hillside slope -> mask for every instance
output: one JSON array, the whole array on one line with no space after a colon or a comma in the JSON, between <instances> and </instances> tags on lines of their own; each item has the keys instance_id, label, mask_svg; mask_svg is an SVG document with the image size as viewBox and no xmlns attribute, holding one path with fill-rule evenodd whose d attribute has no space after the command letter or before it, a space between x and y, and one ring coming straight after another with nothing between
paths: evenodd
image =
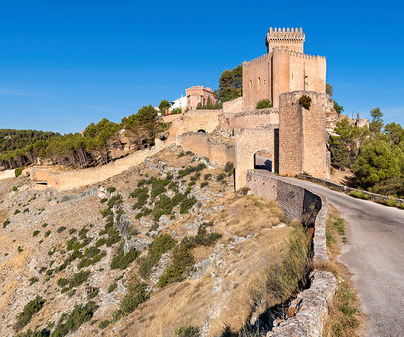
<instances>
[{"instance_id":1,"label":"hillside slope","mask_svg":"<svg viewBox=\"0 0 404 337\"><path fill-rule=\"evenodd\" d=\"M233 190L233 177L225 172L223 167L212 167L205 159L173 147L147 159L145 163L99 184L88 188L66 193L58 193L52 190L36 191L31 189L25 177L0 181L0 221L4 224L0 228L0 285L2 292L0 300L1 336L14 336L17 330L24 336L30 336L29 329L43 331L43 335L62 336L174 336L176 329L187 326L198 327L202 336L218 336L226 324L239 330L247 319L255 319L253 294L263 273L278 260L287 239L295 229L282 223L284 217L276 204L249 195L239 196Z\"/></svg>"}]
</instances>

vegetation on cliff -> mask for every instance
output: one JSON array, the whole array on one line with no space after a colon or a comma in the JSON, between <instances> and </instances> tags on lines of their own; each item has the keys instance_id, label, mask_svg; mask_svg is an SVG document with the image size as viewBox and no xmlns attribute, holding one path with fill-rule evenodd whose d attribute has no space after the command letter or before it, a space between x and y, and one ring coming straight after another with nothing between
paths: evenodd
<instances>
[{"instance_id":1,"label":"vegetation on cliff","mask_svg":"<svg viewBox=\"0 0 404 337\"><path fill-rule=\"evenodd\" d=\"M243 66L239 65L231 70L227 69L223 71L219 79L219 89L215 91L216 98L222 102L225 102L241 96L242 96L242 67Z\"/></svg>"},{"instance_id":2,"label":"vegetation on cliff","mask_svg":"<svg viewBox=\"0 0 404 337\"><path fill-rule=\"evenodd\" d=\"M332 136L329 143L331 153L332 165L340 169L349 168L353 171L354 176L351 180L351 184L355 187L377 193L399 197L404 197L404 130L399 124L393 123L384 125L382 119L383 115L379 108L376 108L371 111L372 120L369 127L361 127L351 125L347 119L337 122L336 132L338 136Z\"/></svg>"}]
</instances>

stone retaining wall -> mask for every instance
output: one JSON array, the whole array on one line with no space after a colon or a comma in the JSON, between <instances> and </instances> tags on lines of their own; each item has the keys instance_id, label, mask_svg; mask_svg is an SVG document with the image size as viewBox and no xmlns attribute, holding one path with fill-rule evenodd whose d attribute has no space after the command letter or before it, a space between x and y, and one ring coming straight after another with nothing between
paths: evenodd
<instances>
[{"instance_id":1,"label":"stone retaining wall","mask_svg":"<svg viewBox=\"0 0 404 337\"><path fill-rule=\"evenodd\" d=\"M211 163L215 165L224 165L228 162L235 162L235 150L234 145L225 143L218 140L213 139L209 134L203 133L188 132L180 136L176 136L176 144L182 146L185 150L189 150L201 156L208 157Z\"/></svg>"},{"instance_id":2,"label":"stone retaining wall","mask_svg":"<svg viewBox=\"0 0 404 337\"><path fill-rule=\"evenodd\" d=\"M311 192L304 188L285 181L281 178L275 175L269 175L249 170L247 174L247 179L246 186L250 188L251 192L265 198L278 201L280 207L288 218L296 218L306 222L310 222L314 219L313 258L315 264L328 261L326 242L326 222L329 212L329 204L327 199ZM289 317L276 325L271 332L267 333L267 337L285 337L297 336L318 337L322 336L322 330L328 315L328 304L332 299L337 287L337 282L335 276L331 273L314 269L310 276L310 288L305 290L298 294L297 298L292 302L290 308L295 310L288 310L296 313L293 317Z\"/></svg>"}]
</instances>

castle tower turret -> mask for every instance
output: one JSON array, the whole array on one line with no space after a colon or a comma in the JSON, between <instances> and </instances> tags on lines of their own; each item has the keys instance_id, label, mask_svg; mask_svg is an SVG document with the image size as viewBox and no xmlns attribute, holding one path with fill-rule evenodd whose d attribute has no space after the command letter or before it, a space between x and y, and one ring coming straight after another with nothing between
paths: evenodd
<instances>
[{"instance_id":1,"label":"castle tower turret","mask_svg":"<svg viewBox=\"0 0 404 337\"><path fill-rule=\"evenodd\" d=\"M298 29L299 28L273 28L271 27L268 32L266 36L266 40L267 52L271 53L274 47L288 47L290 51L294 51L296 52L303 53L303 49L305 40L305 35L303 32L302 28Z\"/></svg>"}]
</instances>

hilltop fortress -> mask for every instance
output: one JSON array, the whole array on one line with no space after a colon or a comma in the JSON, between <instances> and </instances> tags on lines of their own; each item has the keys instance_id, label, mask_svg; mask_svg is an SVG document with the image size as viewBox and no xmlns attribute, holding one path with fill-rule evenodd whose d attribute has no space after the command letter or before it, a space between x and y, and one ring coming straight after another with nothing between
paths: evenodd
<instances>
[{"instance_id":1,"label":"hilltop fortress","mask_svg":"<svg viewBox=\"0 0 404 337\"><path fill-rule=\"evenodd\" d=\"M172 115L163 117L165 121L171 123L168 136L157 140L156 145L152 150L139 151L102 167L64 172L60 172L38 167L32 169L31 179L36 187L52 187L62 191L96 183L138 164L146 157L170 146L177 145L209 158L213 164L224 164L229 161L235 163L235 186L237 190L246 185L247 170L258 168L263 168L284 175L293 176L304 172L318 178L330 179L330 155L327 149L328 133L333 132L338 116L333 107L333 100L325 93L326 85L326 57L307 55L303 53L305 35L301 29L270 28L266 36L267 53L259 58L243 63L243 96L222 104L223 108L219 110L192 110L180 115ZM274 104L272 108L256 109L256 103L266 98ZM310 102L302 105L302 97Z\"/></svg>"}]
</instances>

